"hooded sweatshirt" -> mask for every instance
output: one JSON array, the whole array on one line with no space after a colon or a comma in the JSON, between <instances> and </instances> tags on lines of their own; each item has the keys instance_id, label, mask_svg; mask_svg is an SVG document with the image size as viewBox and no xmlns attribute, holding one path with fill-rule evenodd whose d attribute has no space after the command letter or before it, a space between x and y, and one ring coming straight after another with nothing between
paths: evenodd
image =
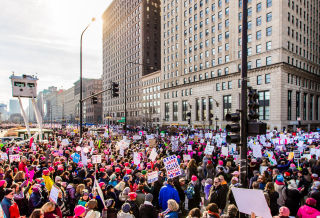
<instances>
[{"instance_id":1,"label":"hooded sweatshirt","mask_svg":"<svg viewBox=\"0 0 320 218\"><path fill-rule=\"evenodd\" d=\"M307 205L303 205L305 206L301 206L298 211L297 216L297 217L302 218L314 218L318 216L320 216L320 212L314 208Z\"/></svg>"}]
</instances>

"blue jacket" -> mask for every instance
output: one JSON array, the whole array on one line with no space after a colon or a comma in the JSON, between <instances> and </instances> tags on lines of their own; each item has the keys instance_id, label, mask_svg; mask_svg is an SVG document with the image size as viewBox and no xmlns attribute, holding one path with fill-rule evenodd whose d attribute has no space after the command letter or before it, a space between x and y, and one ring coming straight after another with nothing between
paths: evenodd
<instances>
[{"instance_id":1,"label":"blue jacket","mask_svg":"<svg viewBox=\"0 0 320 218\"><path fill-rule=\"evenodd\" d=\"M169 212L165 217L166 218L179 218L178 211L171 211L173 212Z\"/></svg>"},{"instance_id":2,"label":"blue jacket","mask_svg":"<svg viewBox=\"0 0 320 218\"><path fill-rule=\"evenodd\" d=\"M9 209L11 206L12 204L13 206L13 200L7 199L9 198L4 197L1 203L1 205L6 217L9 218L10 218L10 214Z\"/></svg>"},{"instance_id":3,"label":"blue jacket","mask_svg":"<svg viewBox=\"0 0 320 218\"><path fill-rule=\"evenodd\" d=\"M29 201L29 213L31 214L33 211L34 210L38 208L41 208L43 206L43 202L41 200L41 195L38 193L33 192L30 196Z\"/></svg>"},{"instance_id":4,"label":"blue jacket","mask_svg":"<svg viewBox=\"0 0 320 218\"><path fill-rule=\"evenodd\" d=\"M159 198L159 204L163 211L167 209L167 202L169 199L173 199L174 200L178 203L180 203L179 193L178 192L172 185L168 184L165 186L164 186L160 189Z\"/></svg>"},{"instance_id":5,"label":"blue jacket","mask_svg":"<svg viewBox=\"0 0 320 218\"><path fill-rule=\"evenodd\" d=\"M280 173L282 173L282 172L287 170L289 167L291 163L289 160L288 163L285 165L278 165L277 167Z\"/></svg>"}]
</instances>

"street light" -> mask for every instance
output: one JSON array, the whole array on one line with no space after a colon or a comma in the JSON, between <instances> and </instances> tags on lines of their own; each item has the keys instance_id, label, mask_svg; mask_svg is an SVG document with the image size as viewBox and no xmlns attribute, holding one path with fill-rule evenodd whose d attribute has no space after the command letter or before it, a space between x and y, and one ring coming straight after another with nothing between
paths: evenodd
<instances>
[{"instance_id":1,"label":"street light","mask_svg":"<svg viewBox=\"0 0 320 218\"><path fill-rule=\"evenodd\" d=\"M79 99L80 103L80 139L82 136L82 112L83 114L82 107L82 38L84 33L90 25L90 24L96 20L94 17L93 17L91 22L89 24L84 30L81 35L80 46L80 101Z\"/></svg>"},{"instance_id":2,"label":"street light","mask_svg":"<svg viewBox=\"0 0 320 218\"><path fill-rule=\"evenodd\" d=\"M218 131L217 124L218 119L219 120L217 117L217 115L215 119L216 123L216 131Z\"/></svg>"},{"instance_id":3,"label":"street light","mask_svg":"<svg viewBox=\"0 0 320 218\"><path fill-rule=\"evenodd\" d=\"M139 65L149 67L149 65L146 65L134 62L127 62L125 66L125 71L124 75L125 73L125 79L124 77L125 81L125 103L124 101L125 107L125 115L124 113L125 117L124 115L125 119L124 129L125 131L125 137L126 135L127 126L126 128L127 121L127 118L126 113L127 115L126 110L126 71L127 71L126 69L128 64Z\"/></svg>"}]
</instances>

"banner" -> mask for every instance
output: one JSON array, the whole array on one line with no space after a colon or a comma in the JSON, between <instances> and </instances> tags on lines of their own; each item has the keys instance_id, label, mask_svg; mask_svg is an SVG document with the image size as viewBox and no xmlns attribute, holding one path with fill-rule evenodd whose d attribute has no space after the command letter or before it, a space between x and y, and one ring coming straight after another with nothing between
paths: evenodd
<instances>
[{"instance_id":1,"label":"banner","mask_svg":"<svg viewBox=\"0 0 320 218\"><path fill-rule=\"evenodd\" d=\"M20 161L20 155L18 154L14 154L16 155L9 155L10 162L16 161L14 160Z\"/></svg>"},{"instance_id":2,"label":"banner","mask_svg":"<svg viewBox=\"0 0 320 218\"><path fill-rule=\"evenodd\" d=\"M166 170L168 178L173 178L181 175L181 172L177 159L178 158L174 155L169 157L163 159L163 160Z\"/></svg>"},{"instance_id":3,"label":"banner","mask_svg":"<svg viewBox=\"0 0 320 218\"><path fill-rule=\"evenodd\" d=\"M152 183L153 182L158 181L158 172L156 171L154 172L148 173L147 176L148 183Z\"/></svg>"}]
</instances>

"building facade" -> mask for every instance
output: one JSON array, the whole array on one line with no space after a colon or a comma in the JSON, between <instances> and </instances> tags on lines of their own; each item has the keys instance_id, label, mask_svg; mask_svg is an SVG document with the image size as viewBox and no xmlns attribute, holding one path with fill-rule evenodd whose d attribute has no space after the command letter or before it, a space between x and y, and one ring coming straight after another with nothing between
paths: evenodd
<instances>
[{"instance_id":1,"label":"building facade","mask_svg":"<svg viewBox=\"0 0 320 218\"><path fill-rule=\"evenodd\" d=\"M92 124L96 125L98 124L102 124L102 96L101 94L95 97L97 97L97 104L92 104L92 100L91 98L85 101L83 107L85 112L83 117L86 124ZM85 94L84 98L91 96L93 93L97 93L102 91L102 80L100 79L92 79L88 81L84 84Z\"/></svg>"},{"instance_id":2,"label":"building facade","mask_svg":"<svg viewBox=\"0 0 320 218\"><path fill-rule=\"evenodd\" d=\"M21 114L21 111L19 101L16 99L10 99L9 102L9 108L10 114L17 114L15 113Z\"/></svg>"},{"instance_id":3,"label":"building facade","mask_svg":"<svg viewBox=\"0 0 320 218\"><path fill-rule=\"evenodd\" d=\"M162 54L161 67L161 107L163 111L162 116L165 125L188 126L186 115L191 109L191 126L204 128L209 125L209 118L213 116L213 123L215 128L224 128L226 124L224 118L226 114L240 108L241 37L242 27L242 1L216 0L193 0L173 1L163 0L161 11L162 27L161 31L162 41L161 48ZM301 118L304 130L313 129L319 125L320 65L319 46L319 4L312 1L304 1L248 0L248 85L256 89L259 93L259 110L260 120L267 123L269 129L295 129L297 124L297 118Z\"/></svg>"},{"instance_id":4,"label":"building facade","mask_svg":"<svg viewBox=\"0 0 320 218\"><path fill-rule=\"evenodd\" d=\"M74 86L72 86L72 87L64 92L64 110L65 118L67 123L75 123L75 105Z\"/></svg>"},{"instance_id":5,"label":"building facade","mask_svg":"<svg viewBox=\"0 0 320 218\"><path fill-rule=\"evenodd\" d=\"M111 93L107 92L103 94L103 114L105 118L107 114L115 114L119 121L125 114L125 89L127 94L127 117L128 121L132 117L136 118L132 125L141 125L142 93L141 91L142 87L141 80L143 76L158 70L161 68L160 48L161 46L160 26L161 21L160 12L160 0L114 0L105 11L103 15L103 73L102 77L103 81L103 89L107 89L111 87L111 83L115 82L119 84L119 98L111 98Z\"/></svg>"},{"instance_id":6,"label":"building facade","mask_svg":"<svg viewBox=\"0 0 320 218\"><path fill-rule=\"evenodd\" d=\"M160 100L161 96L160 95L160 70L153 73L146 75L142 77L142 109L141 113L142 119L142 125L148 127L156 126L160 126L161 122L160 119L161 115ZM129 123L130 125L130 121L129 119Z\"/></svg>"},{"instance_id":7,"label":"building facade","mask_svg":"<svg viewBox=\"0 0 320 218\"><path fill-rule=\"evenodd\" d=\"M8 119L7 116L7 105L2 103L0 103L0 121L6 121Z\"/></svg>"}]
</instances>

